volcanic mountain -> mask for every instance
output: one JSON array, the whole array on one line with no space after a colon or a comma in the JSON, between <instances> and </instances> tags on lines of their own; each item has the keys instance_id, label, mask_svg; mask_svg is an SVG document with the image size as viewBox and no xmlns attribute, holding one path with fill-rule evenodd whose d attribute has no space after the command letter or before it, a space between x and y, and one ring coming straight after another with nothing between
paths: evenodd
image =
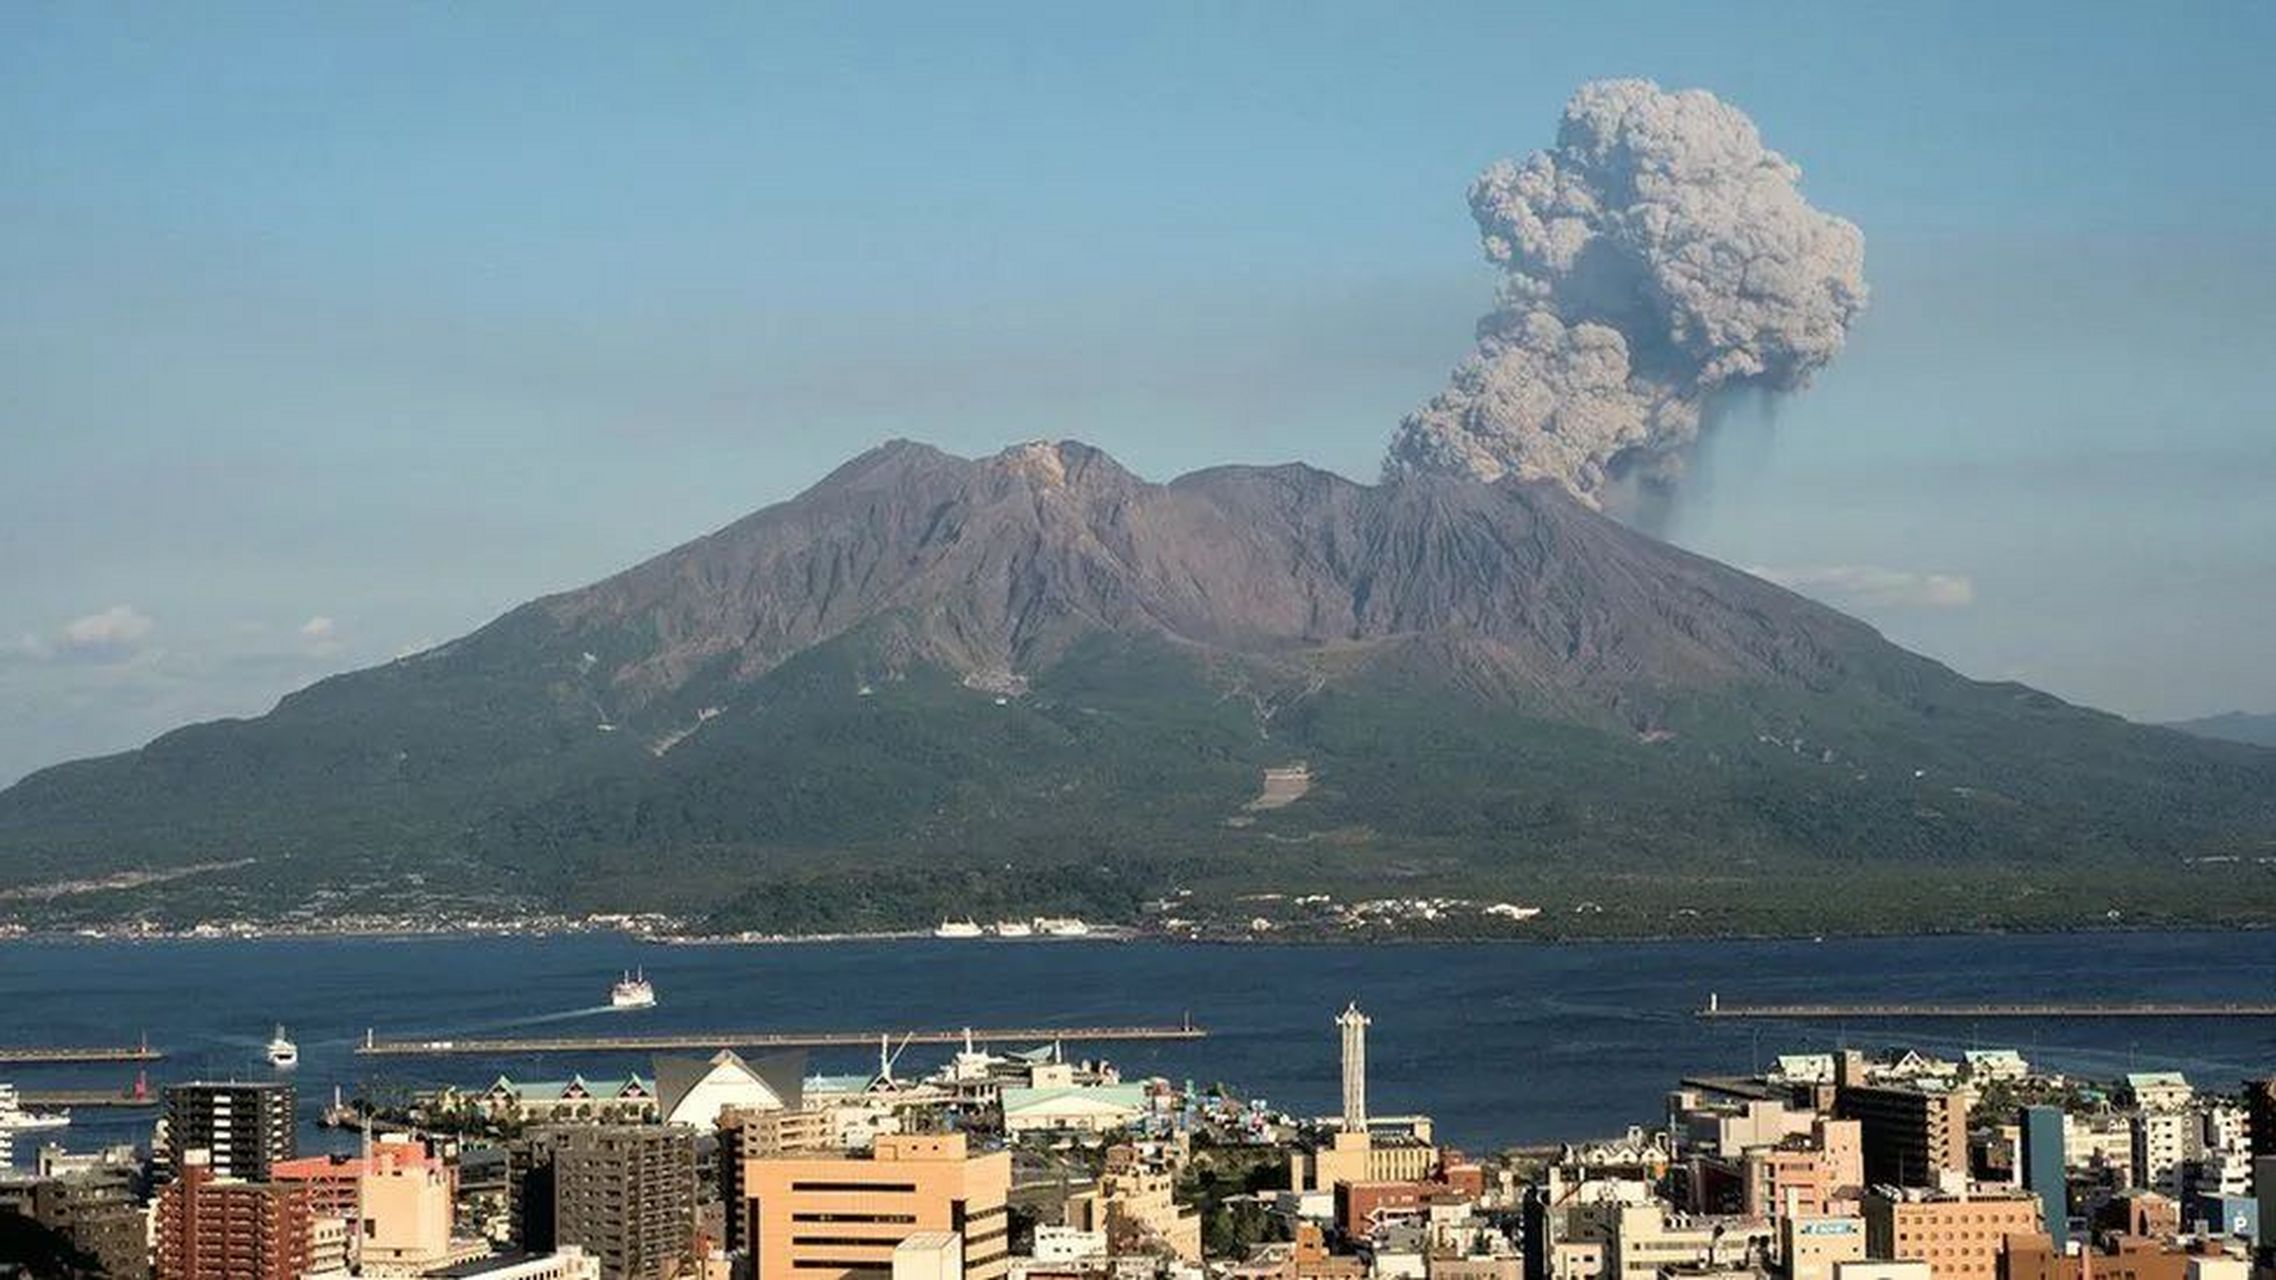
<instances>
[{"instance_id":1,"label":"volcanic mountain","mask_svg":"<svg viewBox=\"0 0 2276 1280\"><path fill-rule=\"evenodd\" d=\"M418 891L529 906L668 908L725 925L793 929L917 924L943 913L1085 910L1118 915L1183 888L1160 912L1325 890L1525 895L1624 927L1866 927L1958 901L1977 925L2102 914L2078 885L2125 886L2137 905L2207 866L2276 850L2276 753L2133 725L2017 685L1974 683L1809 599L1626 529L1551 485L1416 477L1372 487L1302 466L1215 468L1156 485L1081 443L1028 444L977 461L900 441L858 456L802 494L591 586L527 603L459 641L293 693L264 717L186 727L133 752L49 768L0 795L0 882L81 912L329 911ZM54 882L108 874L155 884L58 896Z\"/></svg>"}]
</instances>

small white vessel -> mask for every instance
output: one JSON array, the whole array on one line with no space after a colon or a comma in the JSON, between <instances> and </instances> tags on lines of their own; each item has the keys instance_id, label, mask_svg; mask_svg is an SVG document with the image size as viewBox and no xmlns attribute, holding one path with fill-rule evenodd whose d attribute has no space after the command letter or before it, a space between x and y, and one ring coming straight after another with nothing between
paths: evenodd
<instances>
[{"instance_id":1,"label":"small white vessel","mask_svg":"<svg viewBox=\"0 0 2276 1280\"><path fill-rule=\"evenodd\" d=\"M1035 925L1045 935L1055 937L1077 937L1089 935L1090 929L1088 924L1080 918L1070 917L1060 918L1040 918Z\"/></svg>"},{"instance_id":2,"label":"small white vessel","mask_svg":"<svg viewBox=\"0 0 2276 1280\"><path fill-rule=\"evenodd\" d=\"M637 970L626 974L612 986L610 993L610 1008L617 1010L626 1010L652 1008L656 1005L657 999L653 986L645 979L643 971Z\"/></svg>"},{"instance_id":3,"label":"small white vessel","mask_svg":"<svg viewBox=\"0 0 2276 1280\"><path fill-rule=\"evenodd\" d=\"M21 1108L16 1088L13 1084L0 1084L0 1134L66 1127L70 1122L68 1111L42 1113L26 1111Z\"/></svg>"},{"instance_id":4,"label":"small white vessel","mask_svg":"<svg viewBox=\"0 0 2276 1280\"><path fill-rule=\"evenodd\" d=\"M992 926L994 934L1001 938L1024 938L1032 936L1033 930L1031 923L1015 920L1002 920Z\"/></svg>"},{"instance_id":5,"label":"small white vessel","mask_svg":"<svg viewBox=\"0 0 2276 1280\"><path fill-rule=\"evenodd\" d=\"M934 937L960 939L977 938L983 936L983 931L980 925L971 918L960 921L943 920L934 931Z\"/></svg>"},{"instance_id":6,"label":"small white vessel","mask_svg":"<svg viewBox=\"0 0 2276 1280\"><path fill-rule=\"evenodd\" d=\"M285 1030L281 1024L275 1028L274 1036L266 1048L266 1057L272 1066L280 1069L296 1067L298 1062L298 1054L297 1045L286 1036Z\"/></svg>"}]
</instances>

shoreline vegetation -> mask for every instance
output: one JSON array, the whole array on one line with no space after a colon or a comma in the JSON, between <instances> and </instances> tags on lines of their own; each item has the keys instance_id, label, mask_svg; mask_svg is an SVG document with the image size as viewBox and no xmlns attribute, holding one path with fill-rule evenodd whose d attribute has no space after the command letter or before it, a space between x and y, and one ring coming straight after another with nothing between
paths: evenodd
<instances>
[{"instance_id":1,"label":"shoreline vegetation","mask_svg":"<svg viewBox=\"0 0 2276 1280\"><path fill-rule=\"evenodd\" d=\"M1871 930L1687 932L1445 932L1182 933L1097 923L1083 936L941 938L929 929L845 931L804 934L721 934L661 932L626 923L547 918L527 921L441 922L419 929L396 923L361 926L351 922L322 927L235 922L178 928L0 926L0 942L85 943L316 941L414 942L471 938L545 938L614 933L644 944L679 947L785 947L866 943L931 942L994 946L1158 943L1174 945L1304 947L1339 946L1526 945L1568 946L1716 942L1744 943L1948 937L2016 937L2227 930L2260 931L2276 927L2276 921L2131 923L2099 920L2029 926L1971 927L1911 924Z\"/></svg>"}]
</instances>

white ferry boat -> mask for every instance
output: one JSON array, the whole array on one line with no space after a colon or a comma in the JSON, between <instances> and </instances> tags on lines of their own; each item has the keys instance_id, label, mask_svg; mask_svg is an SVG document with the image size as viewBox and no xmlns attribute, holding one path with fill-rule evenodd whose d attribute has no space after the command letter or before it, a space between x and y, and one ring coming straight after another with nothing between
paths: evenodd
<instances>
[{"instance_id":1,"label":"white ferry boat","mask_svg":"<svg viewBox=\"0 0 2276 1280\"><path fill-rule=\"evenodd\" d=\"M285 1030L280 1023L275 1029L274 1035L266 1048L267 1059L274 1068L287 1069L298 1065L298 1052L296 1044L286 1036Z\"/></svg>"},{"instance_id":2,"label":"white ferry boat","mask_svg":"<svg viewBox=\"0 0 2276 1280\"><path fill-rule=\"evenodd\" d=\"M983 930L977 922L968 918L961 921L943 920L934 931L934 937L939 938L967 939L983 937Z\"/></svg>"},{"instance_id":3,"label":"white ferry boat","mask_svg":"<svg viewBox=\"0 0 2276 1280\"><path fill-rule=\"evenodd\" d=\"M618 1010L644 1009L656 1006L657 999L653 986L645 979L643 971L637 970L626 974L612 986L610 993L610 1008Z\"/></svg>"},{"instance_id":4,"label":"white ferry boat","mask_svg":"<svg viewBox=\"0 0 2276 1280\"><path fill-rule=\"evenodd\" d=\"M0 1084L0 1135L21 1132L65 1127L70 1123L69 1112L38 1113L26 1111L21 1108L16 1088L13 1084Z\"/></svg>"},{"instance_id":5,"label":"white ferry boat","mask_svg":"<svg viewBox=\"0 0 2276 1280\"><path fill-rule=\"evenodd\" d=\"M1004 920L994 924L991 929L998 938L1026 938L1032 936L1034 931L1030 922L1015 920Z\"/></svg>"},{"instance_id":6,"label":"white ferry boat","mask_svg":"<svg viewBox=\"0 0 2276 1280\"><path fill-rule=\"evenodd\" d=\"M1077 937L1089 935L1090 929L1089 925L1080 918L1070 917L1061 918L1043 918L1036 921L1035 928L1047 936L1056 937Z\"/></svg>"}]
</instances>

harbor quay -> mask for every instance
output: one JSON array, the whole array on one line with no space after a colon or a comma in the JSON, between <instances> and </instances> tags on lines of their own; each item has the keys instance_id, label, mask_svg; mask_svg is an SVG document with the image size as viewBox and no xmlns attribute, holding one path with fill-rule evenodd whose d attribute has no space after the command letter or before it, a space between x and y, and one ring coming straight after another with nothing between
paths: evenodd
<instances>
[{"instance_id":1,"label":"harbor quay","mask_svg":"<svg viewBox=\"0 0 2276 1280\"><path fill-rule=\"evenodd\" d=\"M524 1056L556 1068L450 1081L457 1043L367 1041L356 1048L374 1061L425 1058L444 1081L301 1098L292 1080L300 1049L277 1027L262 1079L183 1079L121 1091L0 1091L0 1228L42 1233L97 1275L181 1280L337 1276L645 1280L2096 1280L2273 1280L2261 1229L2276 1191L2276 1078L2200 1082L2160 1069L2096 1079L2043 1068L2014 1048L1775 1054L1759 1071L1672 1078L1659 1109L1624 1129L1548 1146L1475 1152L1439 1129L1424 1097L1374 1097L1367 1063L1375 1019L1353 1003L1319 1010L1318 1033L1340 1062L1336 1110L1318 1115L1274 1105L1269 1081L1214 1083L1127 1074L1106 1054L1141 1033L1201 1037L1197 1026L861 1033L877 1056L856 1073L813 1071L801 1038L563 1037ZM150 1107L149 1141L74 1150L69 1107ZM301 1151L301 1120L311 1109L348 1141L339 1153ZM627 973L611 997L643 1009L658 997L644 974ZM637 1048L654 1050L640 1069L578 1069L580 1050L620 1063ZM1705 1014L1747 1016L1711 998Z\"/></svg>"}]
</instances>

